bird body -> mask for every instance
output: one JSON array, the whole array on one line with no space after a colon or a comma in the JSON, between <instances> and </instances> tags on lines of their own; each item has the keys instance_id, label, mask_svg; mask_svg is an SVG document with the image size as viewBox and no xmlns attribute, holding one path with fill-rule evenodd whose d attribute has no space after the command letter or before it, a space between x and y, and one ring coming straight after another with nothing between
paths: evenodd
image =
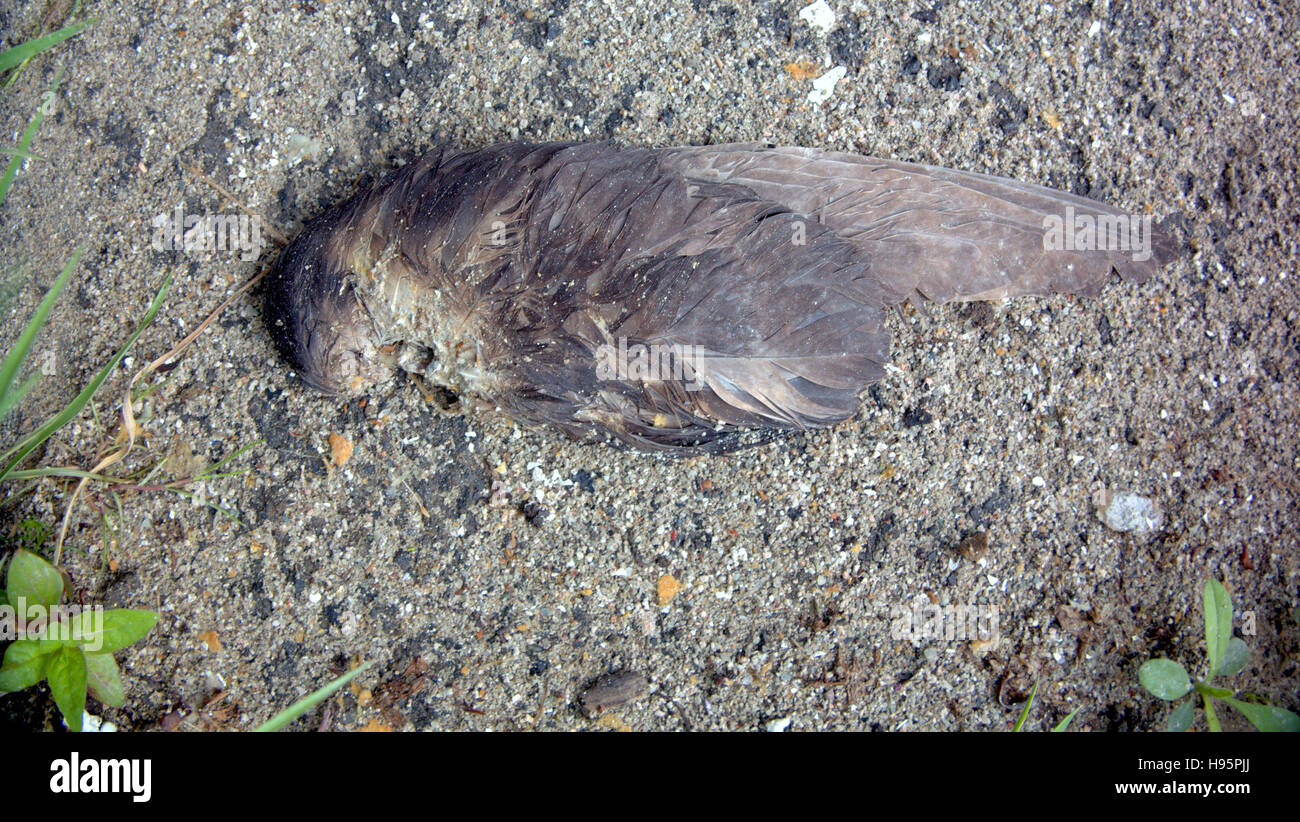
<instances>
[{"instance_id":1,"label":"bird body","mask_svg":"<svg viewBox=\"0 0 1300 822\"><path fill-rule=\"evenodd\" d=\"M639 448L681 454L720 449L738 429L807 429L839 422L857 411L859 391L882 376L890 348L884 312L904 300L988 299L1063 291L1093 294L1113 271L1140 282L1172 257L1169 237L1105 204L1016 181L808 148L778 148L755 144L656 149L577 143L507 143L475 151L437 150L323 214L284 250L269 276L265 299L268 327L278 346L306 381L325 392L361 393L405 370L455 392L470 409L503 413L527 425L555 427L579 439L612 438Z\"/></svg>"}]
</instances>

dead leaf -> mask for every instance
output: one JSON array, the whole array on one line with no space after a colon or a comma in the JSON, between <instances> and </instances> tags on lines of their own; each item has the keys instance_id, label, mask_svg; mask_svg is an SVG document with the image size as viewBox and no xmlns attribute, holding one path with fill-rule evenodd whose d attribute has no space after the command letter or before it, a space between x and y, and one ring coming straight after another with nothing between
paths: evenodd
<instances>
[{"instance_id":1,"label":"dead leaf","mask_svg":"<svg viewBox=\"0 0 1300 822\"><path fill-rule=\"evenodd\" d=\"M642 698L648 691L648 680L636 671L620 671L603 675L584 692L580 699L583 709L589 718L594 718L604 713L607 709L624 705Z\"/></svg>"},{"instance_id":2,"label":"dead leaf","mask_svg":"<svg viewBox=\"0 0 1300 822\"><path fill-rule=\"evenodd\" d=\"M222 650L222 645L218 633L214 630L208 630L200 633L199 637L207 646L210 651L218 651Z\"/></svg>"},{"instance_id":3,"label":"dead leaf","mask_svg":"<svg viewBox=\"0 0 1300 822\"><path fill-rule=\"evenodd\" d=\"M335 432L330 432L329 436L329 440L332 462L335 467L341 467L351 458L353 451L353 447L352 443L341 435Z\"/></svg>"},{"instance_id":4,"label":"dead leaf","mask_svg":"<svg viewBox=\"0 0 1300 822\"><path fill-rule=\"evenodd\" d=\"M814 79L820 76L822 73L821 69L814 63L805 61L788 63L784 66L784 70L792 76L795 80L800 81Z\"/></svg>"}]
</instances>

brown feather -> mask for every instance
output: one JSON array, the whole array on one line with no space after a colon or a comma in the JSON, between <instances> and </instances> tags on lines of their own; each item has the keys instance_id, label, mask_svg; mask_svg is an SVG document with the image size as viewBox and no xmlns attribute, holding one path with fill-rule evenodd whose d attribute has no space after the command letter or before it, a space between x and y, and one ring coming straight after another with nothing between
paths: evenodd
<instances>
[{"instance_id":1,"label":"brown feather","mask_svg":"<svg viewBox=\"0 0 1300 822\"><path fill-rule=\"evenodd\" d=\"M1067 207L1080 217L1128 218L1125 212L1093 200L1003 178L808 148L737 144L703 148L669 150L664 166L696 180L740 184L792 211L813 216L871 255L873 276L885 286L889 302L896 303L916 295L935 301L995 299L1060 292L1092 294L1116 270L1126 279L1142 282L1174 258L1172 239L1160 228L1151 228L1151 258L1137 261L1126 251L1098 252L1044 251L1044 218L1065 216Z\"/></svg>"}]
</instances>

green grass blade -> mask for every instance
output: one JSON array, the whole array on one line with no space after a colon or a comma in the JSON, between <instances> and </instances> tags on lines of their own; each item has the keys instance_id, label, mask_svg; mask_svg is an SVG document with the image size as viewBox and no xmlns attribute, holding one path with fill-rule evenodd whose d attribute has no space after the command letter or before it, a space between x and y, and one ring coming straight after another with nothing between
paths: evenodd
<instances>
[{"instance_id":1,"label":"green grass blade","mask_svg":"<svg viewBox=\"0 0 1300 822\"><path fill-rule=\"evenodd\" d=\"M48 162L48 158L44 156L25 151L21 151L17 149L7 148L0 147L0 153L8 156L15 157L25 160L39 160Z\"/></svg>"},{"instance_id":2,"label":"green grass blade","mask_svg":"<svg viewBox=\"0 0 1300 822\"><path fill-rule=\"evenodd\" d=\"M1013 732L1020 732L1028 716L1034 702L1038 686L1036 681L1028 699L1018 719L1013 728Z\"/></svg>"},{"instance_id":3,"label":"green grass blade","mask_svg":"<svg viewBox=\"0 0 1300 822\"><path fill-rule=\"evenodd\" d=\"M0 364L0 405L7 401L10 388L35 339L44 325L58 297L80 260L85 250L84 245L77 249L43 299L23 332Z\"/></svg>"},{"instance_id":4,"label":"green grass blade","mask_svg":"<svg viewBox=\"0 0 1300 822\"><path fill-rule=\"evenodd\" d=\"M1057 725L1052 730L1052 732L1057 733L1065 732L1074 718L1081 709L1077 708L1069 714Z\"/></svg>"},{"instance_id":5,"label":"green grass blade","mask_svg":"<svg viewBox=\"0 0 1300 822\"><path fill-rule=\"evenodd\" d=\"M92 18L60 29L50 34L7 49L0 53L0 72L6 71L20 65L40 53L78 34L99 20Z\"/></svg>"},{"instance_id":6,"label":"green grass blade","mask_svg":"<svg viewBox=\"0 0 1300 822\"><path fill-rule=\"evenodd\" d=\"M168 457L163 457L141 477L137 480L136 484L141 485L148 485L152 479L160 473L162 469L168 461Z\"/></svg>"},{"instance_id":7,"label":"green grass blade","mask_svg":"<svg viewBox=\"0 0 1300 822\"><path fill-rule=\"evenodd\" d=\"M25 396L35 385L39 380L41 376L39 372L31 375L16 388L4 392L0 397L0 419L5 416L18 405Z\"/></svg>"},{"instance_id":8,"label":"green grass blade","mask_svg":"<svg viewBox=\"0 0 1300 822\"><path fill-rule=\"evenodd\" d=\"M250 449L264 442L264 439L258 439L245 445L222 459L213 465L205 473L200 474L198 478L212 478L219 475L211 472L215 472L222 467L237 458Z\"/></svg>"},{"instance_id":9,"label":"green grass blade","mask_svg":"<svg viewBox=\"0 0 1300 822\"><path fill-rule=\"evenodd\" d=\"M325 686L293 704L256 729L255 732L270 732L279 731L300 717L313 707L328 698L358 675L370 667L371 663L367 662L357 668L337 678Z\"/></svg>"},{"instance_id":10,"label":"green grass blade","mask_svg":"<svg viewBox=\"0 0 1300 822\"><path fill-rule=\"evenodd\" d=\"M227 509L213 502L206 500L199 500L193 493L177 488L171 488L172 492L192 502L196 501L212 509L240 527L246 527L244 523L240 520L236 512Z\"/></svg>"},{"instance_id":11,"label":"green grass blade","mask_svg":"<svg viewBox=\"0 0 1300 822\"><path fill-rule=\"evenodd\" d=\"M6 478L12 480L42 479L51 477L82 478L107 484L124 484L130 481L122 478L91 472L69 467L48 467L24 470L14 470L7 474Z\"/></svg>"},{"instance_id":12,"label":"green grass blade","mask_svg":"<svg viewBox=\"0 0 1300 822\"><path fill-rule=\"evenodd\" d=\"M125 344L76 398L39 428L0 456L0 461L5 467L0 472L0 480L6 479L18 463L60 428L80 413L160 310L171 281L170 273L155 296L145 315Z\"/></svg>"},{"instance_id":13,"label":"green grass blade","mask_svg":"<svg viewBox=\"0 0 1300 822\"><path fill-rule=\"evenodd\" d=\"M28 154L32 143L44 119L44 104L37 107L16 148L16 153L11 159L4 173L0 178L0 202L3 202L11 185L24 161L23 154ZM63 72L60 67L48 92L52 94L56 92L62 80Z\"/></svg>"},{"instance_id":14,"label":"green grass blade","mask_svg":"<svg viewBox=\"0 0 1300 822\"><path fill-rule=\"evenodd\" d=\"M176 377L174 372L164 379L139 388L136 392L132 399L133 403L138 402L146 398L161 388L169 384Z\"/></svg>"},{"instance_id":15,"label":"green grass blade","mask_svg":"<svg viewBox=\"0 0 1300 822\"><path fill-rule=\"evenodd\" d=\"M253 470L253 466L250 466L242 468L236 469L230 471L214 473L206 473L195 478L194 481L204 481L228 477L239 476L243 476L249 473Z\"/></svg>"}]
</instances>

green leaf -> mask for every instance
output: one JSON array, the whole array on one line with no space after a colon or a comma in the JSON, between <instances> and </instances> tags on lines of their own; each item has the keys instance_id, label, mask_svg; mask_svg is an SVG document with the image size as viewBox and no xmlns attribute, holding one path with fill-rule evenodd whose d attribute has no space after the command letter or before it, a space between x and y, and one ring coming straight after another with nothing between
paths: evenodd
<instances>
[{"instance_id":1,"label":"green leaf","mask_svg":"<svg viewBox=\"0 0 1300 822\"><path fill-rule=\"evenodd\" d=\"M16 67L37 54L56 45L61 42L74 36L99 20L93 18L60 29L50 34L7 49L0 53L0 72Z\"/></svg>"},{"instance_id":2,"label":"green leaf","mask_svg":"<svg viewBox=\"0 0 1300 822\"><path fill-rule=\"evenodd\" d=\"M1080 709L1081 708L1077 708L1069 714L1059 723L1052 730L1053 733L1065 732Z\"/></svg>"},{"instance_id":3,"label":"green leaf","mask_svg":"<svg viewBox=\"0 0 1300 822\"><path fill-rule=\"evenodd\" d=\"M357 668L337 678L332 682L293 704L256 729L255 732L270 732L279 731L300 717L313 707L329 697L361 673L370 667L371 662L367 662Z\"/></svg>"},{"instance_id":4,"label":"green leaf","mask_svg":"<svg viewBox=\"0 0 1300 822\"><path fill-rule=\"evenodd\" d=\"M1246 717L1258 730L1266 732L1300 732L1300 716L1285 709L1276 706L1255 704L1241 701L1234 698L1226 698L1225 701Z\"/></svg>"},{"instance_id":5,"label":"green leaf","mask_svg":"<svg viewBox=\"0 0 1300 822\"><path fill-rule=\"evenodd\" d=\"M85 660L90 694L103 704L115 707L122 707L125 697L119 669L116 662L109 653L85 653Z\"/></svg>"},{"instance_id":6,"label":"green leaf","mask_svg":"<svg viewBox=\"0 0 1300 822\"><path fill-rule=\"evenodd\" d=\"M6 659L8 659L8 654L12 652L14 648L22 644L27 648L22 652L38 655L46 655L51 654L68 644L58 639L51 639L46 636L48 630L44 628L42 630L14 642L6 653Z\"/></svg>"},{"instance_id":7,"label":"green leaf","mask_svg":"<svg viewBox=\"0 0 1300 822\"><path fill-rule=\"evenodd\" d=\"M1150 660L1142 665L1139 671L1139 680L1147 691L1158 698L1171 701L1186 695L1191 688L1190 676L1180 663L1162 658Z\"/></svg>"},{"instance_id":8,"label":"green leaf","mask_svg":"<svg viewBox=\"0 0 1300 822\"><path fill-rule=\"evenodd\" d=\"M1028 716L1035 699L1038 684L1036 681L1021 713L1012 730L1014 732L1020 732Z\"/></svg>"},{"instance_id":9,"label":"green leaf","mask_svg":"<svg viewBox=\"0 0 1300 822\"><path fill-rule=\"evenodd\" d=\"M20 549L15 552L9 566L6 587L6 599L17 608L18 599L22 598L27 606L36 605L48 608L58 603L63 592L63 579L57 568L36 554Z\"/></svg>"},{"instance_id":10,"label":"green leaf","mask_svg":"<svg viewBox=\"0 0 1300 822\"><path fill-rule=\"evenodd\" d=\"M80 649L74 646L65 646L49 657L47 675L52 697L59 708L70 730L77 732L81 731L87 686L87 669L84 655Z\"/></svg>"},{"instance_id":11,"label":"green leaf","mask_svg":"<svg viewBox=\"0 0 1300 822\"><path fill-rule=\"evenodd\" d=\"M168 274L146 313L124 345L81 392L65 407L17 444L8 449L0 458L5 467L0 472L0 480L7 478L14 469L25 457L81 411L117 366L126 353L151 322L162 306L166 293L171 282L172 275Z\"/></svg>"},{"instance_id":12,"label":"green leaf","mask_svg":"<svg viewBox=\"0 0 1300 822\"><path fill-rule=\"evenodd\" d=\"M1193 686L1198 693L1212 697L1222 699L1234 696L1234 690L1227 688L1213 686L1203 681L1197 681Z\"/></svg>"},{"instance_id":13,"label":"green leaf","mask_svg":"<svg viewBox=\"0 0 1300 822\"><path fill-rule=\"evenodd\" d=\"M1195 697L1183 701L1170 715L1168 722L1168 732L1183 732L1187 730L1191 727L1194 720Z\"/></svg>"},{"instance_id":14,"label":"green leaf","mask_svg":"<svg viewBox=\"0 0 1300 822\"><path fill-rule=\"evenodd\" d=\"M1207 694L1202 694L1207 723L1210 731L1216 733L1221 731L1220 723L1217 717L1217 713L1214 704L1213 698Z\"/></svg>"},{"instance_id":15,"label":"green leaf","mask_svg":"<svg viewBox=\"0 0 1300 822\"><path fill-rule=\"evenodd\" d=\"M37 641L21 639L10 644L5 654L3 663L0 667L0 693L16 692L36 684L45 678L49 656L41 653Z\"/></svg>"},{"instance_id":16,"label":"green leaf","mask_svg":"<svg viewBox=\"0 0 1300 822\"><path fill-rule=\"evenodd\" d=\"M33 159L48 162L48 158L44 156L20 150L0 147L0 153L12 157L14 156L29 160Z\"/></svg>"},{"instance_id":17,"label":"green leaf","mask_svg":"<svg viewBox=\"0 0 1300 822\"><path fill-rule=\"evenodd\" d=\"M144 637L157 622L159 615L154 611L131 609L117 609L106 611L87 609L78 614L72 621L72 636L88 653L110 653L125 647Z\"/></svg>"},{"instance_id":18,"label":"green leaf","mask_svg":"<svg viewBox=\"0 0 1300 822\"><path fill-rule=\"evenodd\" d=\"M1207 654L1209 658L1209 669L1211 677L1220 668L1232 633L1232 622L1233 608L1230 596L1222 584L1217 580L1212 579L1206 582L1203 593Z\"/></svg>"},{"instance_id":19,"label":"green leaf","mask_svg":"<svg viewBox=\"0 0 1300 822\"><path fill-rule=\"evenodd\" d=\"M1233 637L1229 642L1222 662L1215 675L1230 676L1243 670L1249 662L1250 652L1249 646L1241 638Z\"/></svg>"}]
</instances>

